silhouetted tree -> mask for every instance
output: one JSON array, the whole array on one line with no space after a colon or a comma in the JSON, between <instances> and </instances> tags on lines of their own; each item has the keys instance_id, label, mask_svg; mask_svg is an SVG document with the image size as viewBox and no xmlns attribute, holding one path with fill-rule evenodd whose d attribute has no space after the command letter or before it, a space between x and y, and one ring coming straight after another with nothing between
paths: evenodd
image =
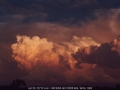
<instances>
[{"instance_id":1,"label":"silhouetted tree","mask_svg":"<svg viewBox=\"0 0 120 90\"><path fill-rule=\"evenodd\" d=\"M14 88L19 88L23 86L26 86L26 84L24 80L23 80L15 79L17 80L13 80L13 82L9 85Z\"/></svg>"}]
</instances>

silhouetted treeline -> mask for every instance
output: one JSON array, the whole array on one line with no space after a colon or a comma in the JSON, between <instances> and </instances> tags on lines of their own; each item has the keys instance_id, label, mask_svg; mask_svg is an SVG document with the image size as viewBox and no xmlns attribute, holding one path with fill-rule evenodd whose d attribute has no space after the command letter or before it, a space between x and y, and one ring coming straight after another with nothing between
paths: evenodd
<instances>
[{"instance_id":1,"label":"silhouetted treeline","mask_svg":"<svg viewBox=\"0 0 120 90\"><path fill-rule=\"evenodd\" d=\"M8 86L2 85L0 86L0 90L50 90L51 89L51 87L48 87L49 89L45 89L44 86L43 89L42 88L37 88L37 89L31 87L31 88L26 86L26 84L24 80L19 80L19 79L13 80L12 83L9 85ZM115 87L108 87L108 86L103 86L103 87L95 86L95 87L92 87L92 89L89 88L89 89L87 89L89 86L85 86L83 85L83 86L81 86L81 87L85 87L85 88L82 88L80 89L80 85L78 89L75 89L73 88L73 89L64 89L64 90L120 90L120 84L117 84ZM52 90L58 90L58 89L52 89ZM63 90L62 88L60 89L59 90ZM35 86L35 87L38 87L38 86ZM41 87L40 85L39 87ZM55 86L53 86L54 88ZM86 89L85 88L86 88Z\"/></svg>"},{"instance_id":2,"label":"silhouetted treeline","mask_svg":"<svg viewBox=\"0 0 120 90\"><path fill-rule=\"evenodd\" d=\"M28 90L28 87L27 89L26 84L24 80L15 79L17 80L13 80L11 84L7 86L3 85L0 86L0 90Z\"/></svg>"}]
</instances>

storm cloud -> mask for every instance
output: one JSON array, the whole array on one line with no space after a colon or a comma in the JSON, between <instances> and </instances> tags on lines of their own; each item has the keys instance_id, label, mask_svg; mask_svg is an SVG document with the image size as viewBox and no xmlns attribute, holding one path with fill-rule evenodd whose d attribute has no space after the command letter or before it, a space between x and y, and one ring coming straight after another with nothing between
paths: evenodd
<instances>
[{"instance_id":1,"label":"storm cloud","mask_svg":"<svg viewBox=\"0 0 120 90\"><path fill-rule=\"evenodd\" d=\"M20 0L22 1L15 0L9 1L11 0L1 0L0 3L0 77L2 77L0 84L9 84L12 80L17 78L25 80L28 85L43 85L51 83L55 84L56 83L63 85L65 84L67 85L71 83L75 85L75 84L79 83L83 84L84 83L118 83L120 80L119 74L120 68L120 42L119 38L120 28L120 8L118 0L114 1L108 0L104 1L96 0L73 0L75 1L69 0Z\"/></svg>"},{"instance_id":2,"label":"storm cloud","mask_svg":"<svg viewBox=\"0 0 120 90\"><path fill-rule=\"evenodd\" d=\"M85 63L96 64L102 67L113 68L120 68L119 66L120 62L119 47L120 47L119 45L120 41L119 40L119 36L118 38L113 41L114 42L108 43L104 43L99 46L91 46L89 47L79 48L79 50L74 54L71 55L77 60L76 66L77 65L79 66L81 63Z\"/></svg>"}]
</instances>

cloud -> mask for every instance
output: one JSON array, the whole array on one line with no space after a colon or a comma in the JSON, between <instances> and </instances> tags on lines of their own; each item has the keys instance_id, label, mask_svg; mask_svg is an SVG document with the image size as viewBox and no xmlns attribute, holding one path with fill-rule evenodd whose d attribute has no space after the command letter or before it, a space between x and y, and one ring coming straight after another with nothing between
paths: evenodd
<instances>
[{"instance_id":1,"label":"cloud","mask_svg":"<svg viewBox=\"0 0 120 90\"><path fill-rule=\"evenodd\" d=\"M92 44L95 45L99 45L99 44L95 42L92 38L88 37L85 37L79 38L75 36L73 38L70 42L67 41L60 44L53 42L49 41L45 38L40 38L37 36L35 36L31 38L27 36L23 36L17 35L17 43L11 45L12 51L13 49L13 57L18 64L18 67L22 69L26 69L29 73L28 77L26 78L35 78L43 81L54 82L66 82L70 80L68 79L71 79L66 76L70 73L68 72L75 73L77 72L74 72L74 68L75 60L71 57L71 53L76 51L79 48L77 47L88 46ZM71 80L73 81L76 79L74 78ZM81 78L84 77L83 75ZM90 43L88 42L89 40L90 42ZM71 76L72 78L72 75Z\"/></svg>"},{"instance_id":2,"label":"cloud","mask_svg":"<svg viewBox=\"0 0 120 90\"><path fill-rule=\"evenodd\" d=\"M1 52L0 58L1 62L0 64L1 72L1 77L5 77L1 80L5 82L5 80L9 79L10 82L10 78L6 78L6 74L13 73L15 73L16 74L11 74L12 77L17 76L14 78L18 77L22 78L28 82L26 83L35 82L33 81L44 83L55 82L79 82L96 82L116 82L120 81L118 75L120 74L116 75L112 74L112 72L118 73L116 72L119 71L119 65L118 67L119 61L119 44L116 39L111 43L107 43L110 41L117 36L118 36L119 29L118 24L119 26L119 10L110 10L106 13L105 11L96 11L96 19L92 20L88 20L88 21L73 25L66 25L63 23L37 22L28 23L24 23L18 22L13 20L8 22L0 23L0 42L2 43L6 43L6 45L2 44L0 45L4 45L0 48L3 48L3 46L7 46L0 50L2 51ZM23 18L25 17L18 16L14 16L14 15L10 17L25 19ZM71 57L71 53L74 53L75 56ZM110 25L112 24L109 22L114 22L114 25ZM18 35L17 37L17 41L16 42L15 36ZM9 71L6 73L4 72L7 70ZM111 57L107 57L108 54ZM80 50L77 52L78 48ZM12 46L12 51L11 48L11 44ZM5 49L6 48L10 48L9 49ZM11 58L12 56L13 54L13 58ZM113 58L115 58L114 62ZM7 62L9 61L10 63Z\"/></svg>"},{"instance_id":3,"label":"cloud","mask_svg":"<svg viewBox=\"0 0 120 90\"><path fill-rule=\"evenodd\" d=\"M96 64L101 67L114 68L120 68L119 66L120 62L120 57L119 53L120 55L119 48L120 50L119 46L120 48L119 44L120 40L119 42L119 36L118 38L113 41L114 42L108 43L104 43L99 46L94 46L79 48L79 50L74 54L71 55L76 59L77 63L76 64L76 68L77 68L81 67L79 66L81 63L85 63Z\"/></svg>"},{"instance_id":4,"label":"cloud","mask_svg":"<svg viewBox=\"0 0 120 90\"><path fill-rule=\"evenodd\" d=\"M79 83L92 82L96 83L99 82L117 82L119 81L115 79L117 78L110 73L105 71L106 70L109 68L112 69L116 69L118 68L118 64L115 62L119 60L116 57L118 52L116 52L112 51L110 44L107 43L103 44L100 45L94 41L95 40L90 37L83 37L79 38L75 36L70 40L70 42L67 41L60 44L53 42L50 41L45 38L40 38L37 36L31 37L33 38L26 36L22 36L18 35L17 38L17 43L11 45L13 52L13 57L18 64L18 67L22 70L23 68L27 70L29 73L25 78L27 80L36 81L35 83L44 85L44 83L51 82L51 84L54 83L66 83L66 84L71 82ZM115 65L109 63L111 59L115 57L116 61L114 60ZM106 59L109 53L111 57L110 56L109 61L107 60ZM72 55L74 56L72 57L74 58L71 57L71 53L76 53ZM77 47L79 50L76 54ZM95 61L94 59L94 55L96 55ZM101 57L104 61L101 62ZM90 43L88 42L89 40L90 42ZM94 46L97 45L98 45L98 46ZM99 74L98 72L99 69Z\"/></svg>"},{"instance_id":5,"label":"cloud","mask_svg":"<svg viewBox=\"0 0 120 90\"><path fill-rule=\"evenodd\" d=\"M20 63L19 66L22 65L26 67L24 68L32 68L33 65L34 67L39 60L41 64L42 63L48 63L48 65L53 64L58 64L60 58L61 63L62 62L64 58L63 56L67 57L66 58L70 57L71 52L73 52L77 51L78 47L93 45L100 45L96 43L93 39L89 37L85 37L79 38L75 36L73 38L70 43L68 42L63 42L62 45L49 41L45 38L40 38L37 36L32 37L32 38L25 36L21 36L17 35L17 43L16 43L11 46L13 51L13 56L15 59L16 60Z\"/></svg>"},{"instance_id":6,"label":"cloud","mask_svg":"<svg viewBox=\"0 0 120 90\"><path fill-rule=\"evenodd\" d=\"M119 67L120 61L120 51L119 53L120 47L119 49L120 45L120 40L118 36L116 39L115 39L110 43L104 43L99 46L93 45L85 47L80 47L76 53L72 53L71 55L76 61L76 63L74 65L74 71L79 70L78 73L82 74L84 73L81 73L82 70L86 72L86 74L84 76L88 75L87 78L88 76L87 80L91 80L91 82L108 82L106 83L111 82L117 82L115 83L119 82L120 78L119 77L119 73L120 65ZM89 68L89 70L84 69L86 68ZM86 79L85 77L84 81ZM108 80L109 78L109 82Z\"/></svg>"},{"instance_id":7,"label":"cloud","mask_svg":"<svg viewBox=\"0 0 120 90\"><path fill-rule=\"evenodd\" d=\"M21 35L34 36L38 36L43 38L47 38L52 41L62 43L60 42L66 41L70 41L73 36L82 37L86 36L88 37L92 37L96 42L101 43L109 42L113 39L119 35L119 9L111 9L113 10L103 11L99 11L99 10L95 12L96 14L96 19L92 20L89 20L85 22L81 21L80 22L79 24L75 24L73 25L67 24L67 25L63 23L62 24L58 22L59 23L52 23L44 21L45 22L40 22L24 23L20 22L23 21L18 18L19 19L15 19L16 16L13 15L14 19L12 19L8 22L1 23L0 27L1 31L0 36L0 41L14 41L15 43L15 36L20 34ZM19 16L18 17L23 17L21 16L17 15ZM24 17L26 17L25 15ZM8 32L9 30L9 34ZM111 24L112 23L114 24Z\"/></svg>"},{"instance_id":8,"label":"cloud","mask_svg":"<svg viewBox=\"0 0 120 90\"><path fill-rule=\"evenodd\" d=\"M13 53L17 55L13 55L13 57L21 64L18 66L23 65L27 68L32 68L32 66L35 66L38 60L39 61L40 59L40 63L44 63L42 64L46 63L44 64L48 63L48 65L53 64L59 63L58 62L58 58L56 53L54 52L52 52L53 44L52 42L48 42L45 38L41 39L39 37L35 36L31 39L29 38L31 37L23 36L17 36L17 44L14 44L12 45Z\"/></svg>"},{"instance_id":9,"label":"cloud","mask_svg":"<svg viewBox=\"0 0 120 90\"><path fill-rule=\"evenodd\" d=\"M11 1L7 0L1 0L0 2L1 4L0 9L1 11L0 16L1 21L11 21L5 17L12 15L23 15L27 18L24 18L23 22L53 22L64 23L75 24L80 22L78 21L82 21L86 20L91 19L93 20L95 16L94 13L95 10L105 9L109 10L110 9L116 9L120 8L120 6L116 3L119 3L119 1L108 1L110 2L104 1L104 3L98 0L90 0L92 1L87 0L81 1L83 0L73 0L75 1L69 0L65 0L67 1L61 0L55 0L57 1L51 0L53 1L47 0L46 1L40 0L29 0L29 2L24 0L18 1L20 0L15 0Z\"/></svg>"}]
</instances>

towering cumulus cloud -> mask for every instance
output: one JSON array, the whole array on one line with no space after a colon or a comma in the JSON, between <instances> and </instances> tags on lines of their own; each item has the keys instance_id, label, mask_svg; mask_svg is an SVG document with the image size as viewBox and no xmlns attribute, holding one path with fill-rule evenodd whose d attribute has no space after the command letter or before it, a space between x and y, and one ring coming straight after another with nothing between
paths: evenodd
<instances>
[{"instance_id":1,"label":"towering cumulus cloud","mask_svg":"<svg viewBox=\"0 0 120 90\"><path fill-rule=\"evenodd\" d=\"M101 45L97 43L90 37L84 37L78 38L80 37L75 36L68 42L69 41L64 41L60 44L50 41L45 38L41 38L37 36L32 37L24 36L17 35L17 43L13 44L12 43L13 57L16 62L17 60L18 66L19 68L27 70L30 74L26 77L30 80L39 80L42 82L90 82L107 82L111 81L114 82L118 82L119 79L117 75L115 76L114 75L110 73L113 69L115 70L118 75L120 75L120 73L117 73L118 72L120 68L119 63L120 65L120 41L119 37L114 40L113 42L109 43L105 43L101 44ZM99 74L98 72L99 69Z\"/></svg>"},{"instance_id":2,"label":"towering cumulus cloud","mask_svg":"<svg viewBox=\"0 0 120 90\"><path fill-rule=\"evenodd\" d=\"M93 38L89 37L84 37L78 38L80 37L75 36L69 41L64 41L58 44L58 43L47 40L47 38L41 38L37 36L32 37L32 38L28 36L23 36L17 35L17 43L11 45L13 51L13 55L14 60L18 63L18 67L22 70L24 69L28 71L29 73L26 79L31 80L38 80L43 83L46 82L118 82L120 79L119 77L120 73L116 72L120 69L119 63L120 65L120 37L117 38L110 43L104 43L100 45L93 40ZM114 70L117 74L115 77L111 72Z\"/></svg>"},{"instance_id":3,"label":"towering cumulus cloud","mask_svg":"<svg viewBox=\"0 0 120 90\"><path fill-rule=\"evenodd\" d=\"M80 70L74 67L76 63L76 61L72 56L71 58L71 53L75 53L78 49L78 48L82 47L81 48L86 46L87 47L91 45L100 45L94 41L91 37L82 37L80 38L76 36L72 36L74 37L68 42L68 41L61 42L61 44L60 44L53 42L49 41L45 38L40 38L37 36L35 36L31 38L27 36L23 36L17 35L17 43L11 45L13 52L13 57L18 63L18 67L22 69L24 68L25 69L30 73L28 77L29 78L31 79L32 78L44 81L54 81L52 82L61 81L75 81L78 76L82 78L84 77L84 74L82 74L83 70L87 68L84 68ZM93 67L93 65L89 65L85 64L84 66L88 66L88 68ZM73 76L78 72L79 72L77 76L77 77ZM87 73L87 70L86 71Z\"/></svg>"},{"instance_id":4,"label":"towering cumulus cloud","mask_svg":"<svg viewBox=\"0 0 120 90\"><path fill-rule=\"evenodd\" d=\"M56 64L58 63L58 59L57 55L58 57L57 53L56 53L52 51L53 47L53 42L47 41L48 40L44 38L42 39L41 39L37 36L32 37L32 38L25 36L17 36L17 43L12 45L13 53L14 53L13 57L14 57L17 62L18 60L19 66L20 67L24 66L27 69L29 69L35 66L38 61L40 61L40 63L44 63L45 64L50 63L47 65Z\"/></svg>"},{"instance_id":5,"label":"towering cumulus cloud","mask_svg":"<svg viewBox=\"0 0 120 90\"><path fill-rule=\"evenodd\" d=\"M59 63L59 59L63 58L61 57L66 57L66 59L69 59L71 56L72 51L73 53L77 51L79 47L88 46L93 44L94 45L98 45L93 39L89 37L85 37L79 38L75 36L73 36L73 39L69 42L63 42L62 45L49 41L45 38L40 38L37 36L35 36L31 38L27 36L21 36L20 35L16 36L17 38L17 43L16 43L11 46L13 50L13 56L18 63L19 63L19 67L22 67L22 64L25 68L29 69L27 68L31 68L37 65L35 64L38 62L49 65L55 65Z\"/></svg>"}]
</instances>

